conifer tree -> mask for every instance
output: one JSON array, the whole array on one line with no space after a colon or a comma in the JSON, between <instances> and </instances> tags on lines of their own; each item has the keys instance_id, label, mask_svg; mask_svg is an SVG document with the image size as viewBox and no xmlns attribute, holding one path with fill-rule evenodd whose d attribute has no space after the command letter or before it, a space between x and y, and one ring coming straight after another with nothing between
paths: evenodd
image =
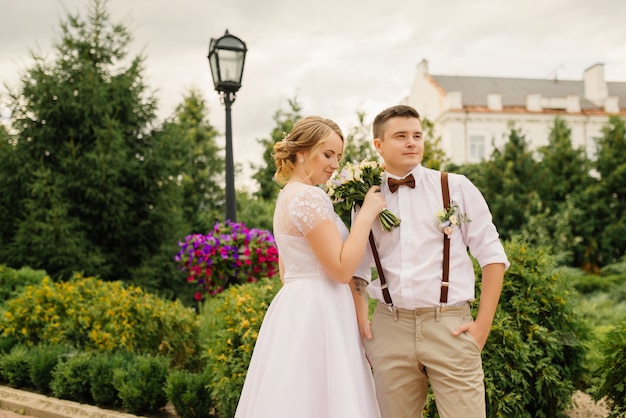
<instances>
[{"instance_id":1,"label":"conifer tree","mask_svg":"<svg viewBox=\"0 0 626 418\"><path fill-rule=\"evenodd\" d=\"M1 222L0 262L16 267L27 266L45 270L55 278L64 278L76 271L110 280L133 280L151 290L167 291L167 281L177 274L172 258L176 251L176 240L189 229L183 220L181 187L177 183L177 167L168 154L177 138L153 134L156 104L143 79L143 56L128 57L128 46L131 36L124 26L111 22L103 0L92 0L86 19L68 14L60 26L60 32L52 53L32 54L33 64L21 76L18 87L10 93L11 113L8 139L3 141L0 161L3 195L0 199L0 212L12 214Z\"/></svg>"}]
</instances>

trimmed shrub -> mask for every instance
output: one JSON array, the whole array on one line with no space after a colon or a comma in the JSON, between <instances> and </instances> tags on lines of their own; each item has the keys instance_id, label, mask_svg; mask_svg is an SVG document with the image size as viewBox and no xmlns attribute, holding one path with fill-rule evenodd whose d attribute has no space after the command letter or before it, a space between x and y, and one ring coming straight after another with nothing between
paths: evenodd
<instances>
[{"instance_id":1,"label":"trimmed shrub","mask_svg":"<svg viewBox=\"0 0 626 418\"><path fill-rule=\"evenodd\" d=\"M122 401L122 405L129 413L138 415L154 413L167 404L167 396L164 389L166 385L169 365L168 359L161 356L154 356L143 355L134 357L123 369L115 369L113 375L113 383Z\"/></svg>"},{"instance_id":2,"label":"trimmed shrub","mask_svg":"<svg viewBox=\"0 0 626 418\"><path fill-rule=\"evenodd\" d=\"M121 400L113 382L113 377L116 370L126 368L129 363L131 363L131 358L129 354L115 353L98 353L92 357L89 366L89 370L90 392L95 404L101 407L110 408L116 408L121 406Z\"/></svg>"},{"instance_id":3,"label":"trimmed shrub","mask_svg":"<svg viewBox=\"0 0 626 418\"><path fill-rule=\"evenodd\" d=\"M626 416L626 320L623 320L609 332L603 340L601 345L604 358L600 368L603 383L593 395L595 400L606 399L610 412L609 418L617 418Z\"/></svg>"},{"instance_id":4,"label":"trimmed shrub","mask_svg":"<svg viewBox=\"0 0 626 418\"><path fill-rule=\"evenodd\" d=\"M31 382L30 381L28 364L29 358L29 352L28 348L22 345L14 346L9 353L0 356L0 373L4 381L8 382L9 385L16 388L20 388L30 386Z\"/></svg>"},{"instance_id":5,"label":"trimmed shrub","mask_svg":"<svg viewBox=\"0 0 626 418\"><path fill-rule=\"evenodd\" d=\"M65 361L59 362L52 372L52 379L50 383L50 389L55 397L83 403L92 403L90 388L88 371L92 355L88 353L82 352L69 354Z\"/></svg>"},{"instance_id":6,"label":"trimmed shrub","mask_svg":"<svg viewBox=\"0 0 626 418\"><path fill-rule=\"evenodd\" d=\"M40 343L72 345L80 349L106 352L121 349L136 353L162 354L171 358L174 364L181 366L192 364L197 367L199 352L197 315L193 309L182 305L179 301L167 301L145 292L137 287L127 286L120 282L104 282L95 278L77 275L68 282L55 283L46 277L39 284L26 286L17 296L6 303L6 309L0 321L0 327L5 337L13 337L23 344L32 346Z\"/></svg>"},{"instance_id":7,"label":"trimmed shrub","mask_svg":"<svg viewBox=\"0 0 626 418\"><path fill-rule=\"evenodd\" d=\"M3 354L9 353L18 343L17 339L13 337L5 337L0 335L0 355Z\"/></svg>"},{"instance_id":8,"label":"trimmed shrub","mask_svg":"<svg viewBox=\"0 0 626 418\"><path fill-rule=\"evenodd\" d=\"M29 359L29 373L30 379L34 387L44 394L51 393L50 384L52 380L52 372L61 361L63 357L71 352L70 348L58 345L54 346L46 345L40 345L30 349L28 357Z\"/></svg>"},{"instance_id":9,"label":"trimmed shrub","mask_svg":"<svg viewBox=\"0 0 626 418\"><path fill-rule=\"evenodd\" d=\"M234 415L253 350L264 315L268 308L270 303L281 286L280 281L275 279L263 279L258 282L232 286L222 293L205 303L200 312L202 327L201 342L206 349L207 361L207 367L211 380L212 395L217 403L218 415L223 418L230 418Z\"/></svg>"},{"instance_id":10,"label":"trimmed shrub","mask_svg":"<svg viewBox=\"0 0 626 418\"><path fill-rule=\"evenodd\" d=\"M172 371L168 377L166 391L168 399L172 404L177 414L181 418L212 418L214 410L214 403L212 399L209 387L210 379L207 373L192 373L183 370L181 371Z\"/></svg>"},{"instance_id":11,"label":"trimmed shrub","mask_svg":"<svg viewBox=\"0 0 626 418\"><path fill-rule=\"evenodd\" d=\"M488 413L489 417L506 416L537 418L548 418L564 417L563 411L569 406L576 386L583 373L584 345L589 337L589 331L574 311L575 301L565 277L556 265L554 256L548 253L546 247L529 246L521 240L514 239L504 244L512 267L506 272L500 302L488 342L483 353Z\"/></svg>"}]
</instances>

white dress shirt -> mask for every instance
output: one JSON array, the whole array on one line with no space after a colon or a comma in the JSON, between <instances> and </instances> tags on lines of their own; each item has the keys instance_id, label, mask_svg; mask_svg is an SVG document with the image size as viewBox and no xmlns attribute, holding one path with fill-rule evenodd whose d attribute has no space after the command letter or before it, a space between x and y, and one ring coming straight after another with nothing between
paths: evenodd
<instances>
[{"instance_id":1,"label":"white dress shirt","mask_svg":"<svg viewBox=\"0 0 626 418\"><path fill-rule=\"evenodd\" d=\"M379 222L373 222L373 231L381 263L394 305L400 308L413 309L439 305L442 278L443 244L444 237L437 215L443 208L440 171L425 168L419 165L411 172L415 178L416 184L414 189L402 185L394 194L389 190L385 176L396 178L385 172L381 189L389 210L401 219L401 225L390 232L383 231ZM475 299L475 277L472 262L467 250L477 259L481 267L494 263L503 263L508 269L509 263L487 204L481 192L463 175L449 173L448 178L451 202L458 205L458 214L466 214L471 221L454 227L450 240L450 263L448 305L458 305ZM379 279L371 281L371 268L375 266L370 247L354 275L369 281L368 292L370 296L384 303Z\"/></svg>"}]
</instances>

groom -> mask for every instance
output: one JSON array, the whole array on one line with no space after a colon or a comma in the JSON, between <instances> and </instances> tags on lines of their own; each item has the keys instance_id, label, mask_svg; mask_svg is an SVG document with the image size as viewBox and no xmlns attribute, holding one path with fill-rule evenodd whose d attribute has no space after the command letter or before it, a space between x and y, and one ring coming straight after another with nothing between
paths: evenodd
<instances>
[{"instance_id":1,"label":"groom","mask_svg":"<svg viewBox=\"0 0 626 418\"><path fill-rule=\"evenodd\" d=\"M401 218L401 225L390 232L384 232L377 223L372 227L374 250L378 252L379 263L369 254L355 273L351 285L355 298L360 331L368 357L373 368L377 395L383 418L420 418L426 402L429 381L433 391L439 415L443 418L485 418L486 412L481 351L486 342L500 297L504 273L509 264L487 204L479 190L463 175L452 174L442 177L442 172L421 167L424 148L421 122L418 112L410 106L399 105L386 109L376 116L373 126L374 146L384 161L386 176L381 189L388 209ZM472 319L469 302L474 300L475 276L467 248L482 267L482 290L476 319ZM371 322L367 319L367 293L379 301ZM379 264L379 278L371 283L371 268ZM449 193L449 210L444 213L444 198Z\"/></svg>"}]
</instances>

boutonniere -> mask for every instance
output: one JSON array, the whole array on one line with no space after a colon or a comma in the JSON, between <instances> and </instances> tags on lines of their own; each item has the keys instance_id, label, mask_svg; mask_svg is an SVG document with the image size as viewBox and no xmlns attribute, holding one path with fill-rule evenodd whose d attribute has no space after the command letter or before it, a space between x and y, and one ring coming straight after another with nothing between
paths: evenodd
<instances>
[{"instance_id":1,"label":"boutonniere","mask_svg":"<svg viewBox=\"0 0 626 418\"><path fill-rule=\"evenodd\" d=\"M468 218L467 214L458 214L458 205L451 201L450 207L446 209L439 211L436 216L439 222L439 227L444 234L450 239L454 227L460 227L464 223L470 223L471 219Z\"/></svg>"}]
</instances>

